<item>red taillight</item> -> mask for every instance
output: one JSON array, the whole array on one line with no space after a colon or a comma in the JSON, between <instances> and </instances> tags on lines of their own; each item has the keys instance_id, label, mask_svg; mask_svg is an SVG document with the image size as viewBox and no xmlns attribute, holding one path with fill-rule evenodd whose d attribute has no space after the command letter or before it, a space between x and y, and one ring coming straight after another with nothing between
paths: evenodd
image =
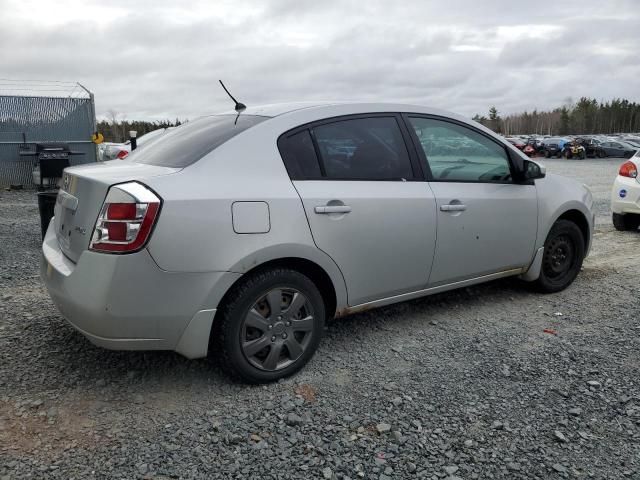
<instances>
[{"instance_id":1,"label":"red taillight","mask_svg":"<svg viewBox=\"0 0 640 480\"><path fill-rule=\"evenodd\" d=\"M107 211L107 218L110 220L130 220L136 218L136 203L109 203Z\"/></svg>"},{"instance_id":2,"label":"red taillight","mask_svg":"<svg viewBox=\"0 0 640 480\"><path fill-rule=\"evenodd\" d=\"M128 224L125 222L104 222L104 227L107 232L108 239L112 241L119 241L123 242L127 241L128 233Z\"/></svg>"},{"instance_id":3,"label":"red taillight","mask_svg":"<svg viewBox=\"0 0 640 480\"><path fill-rule=\"evenodd\" d=\"M117 155L117 158L120 159L125 159L129 154L129 152L125 150L120 150Z\"/></svg>"},{"instance_id":4,"label":"red taillight","mask_svg":"<svg viewBox=\"0 0 640 480\"><path fill-rule=\"evenodd\" d=\"M102 252L125 253L130 253L143 248L149 238L152 229L156 221L160 206L160 200L151 190L136 182L118 185L111 188L103 205L96 223L90 246L90 250Z\"/></svg>"},{"instance_id":5,"label":"red taillight","mask_svg":"<svg viewBox=\"0 0 640 480\"><path fill-rule=\"evenodd\" d=\"M626 177L633 178L637 178L638 174L637 167L634 162L628 161L621 165L619 172L619 175Z\"/></svg>"}]
</instances>

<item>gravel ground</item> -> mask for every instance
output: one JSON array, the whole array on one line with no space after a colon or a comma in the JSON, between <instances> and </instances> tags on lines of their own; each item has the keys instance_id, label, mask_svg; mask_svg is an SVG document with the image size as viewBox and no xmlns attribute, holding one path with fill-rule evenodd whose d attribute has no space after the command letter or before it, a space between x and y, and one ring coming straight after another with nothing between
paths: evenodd
<instances>
[{"instance_id":1,"label":"gravel ground","mask_svg":"<svg viewBox=\"0 0 640 480\"><path fill-rule=\"evenodd\" d=\"M377 479L404 478L453 479L500 478L640 478L640 381L638 271L640 233L616 233L610 225L608 206L609 189L621 160L546 161L549 170L578 178L593 188L598 218L593 250L575 284L562 293L544 296L531 293L510 279L392 306L330 322L319 352L301 373L280 383L264 386L248 386L231 383L213 362L186 360L173 353L110 352L93 346L67 325L52 305L38 277L39 247L38 217L33 192L0 192L0 480L31 478L91 479L96 478L264 478Z\"/></svg>"}]
</instances>

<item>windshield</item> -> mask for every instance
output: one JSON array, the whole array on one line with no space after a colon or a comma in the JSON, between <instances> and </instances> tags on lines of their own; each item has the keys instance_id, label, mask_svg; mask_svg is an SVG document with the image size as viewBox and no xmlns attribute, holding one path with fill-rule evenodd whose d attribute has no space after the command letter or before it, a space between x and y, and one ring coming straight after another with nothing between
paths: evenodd
<instances>
[{"instance_id":1,"label":"windshield","mask_svg":"<svg viewBox=\"0 0 640 480\"><path fill-rule=\"evenodd\" d=\"M199 118L186 123L169 131L143 149L135 150L130 154L129 160L139 163L180 168L186 167L194 163L236 135L253 126L269 118L269 117L250 115L216 115Z\"/></svg>"}]
</instances>

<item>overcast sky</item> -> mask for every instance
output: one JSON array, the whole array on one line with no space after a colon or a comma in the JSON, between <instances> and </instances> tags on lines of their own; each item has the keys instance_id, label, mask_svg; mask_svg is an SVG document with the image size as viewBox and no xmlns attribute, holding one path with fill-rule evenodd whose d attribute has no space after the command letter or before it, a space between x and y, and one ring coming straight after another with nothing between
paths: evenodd
<instances>
[{"instance_id":1,"label":"overcast sky","mask_svg":"<svg viewBox=\"0 0 640 480\"><path fill-rule=\"evenodd\" d=\"M239 100L249 105L306 100L370 100L411 102L443 108L470 116L495 104L503 114L536 108L543 109L561 105L569 97L591 96L602 100L620 96L640 101L640 5L637 0L565 0L525 2L490 0L377 1L297 0L248 1L79 0L0 0L0 78L79 81L95 93L98 117L103 117L111 110L128 119L191 118L233 107L217 83L220 77Z\"/></svg>"}]
</instances>

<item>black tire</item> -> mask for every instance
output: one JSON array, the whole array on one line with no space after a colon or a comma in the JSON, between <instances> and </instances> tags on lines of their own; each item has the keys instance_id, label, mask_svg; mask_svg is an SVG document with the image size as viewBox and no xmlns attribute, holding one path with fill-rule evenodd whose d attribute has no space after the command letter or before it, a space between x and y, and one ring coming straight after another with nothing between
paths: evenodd
<instances>
[{"instance_id":1,"label":"black tire","mask_svg":"<svg viewBox=\"0 0 640 480\"><path fill-rule=\"evenodd\" d=\"M534 286L540 291L546 293L554 293L564 290L573 282L580 271L583 262L585 251L585 242L580 228L572 221L561 219L553 225L545 241L540 277L534 282Z\"/></svg>"},{"instance_id":2,"label":"black tire","mask_svg":"<svg viewBox=\"0 0 640 480\"><path fill-rule=\"evenodd\" d=\"M550 154L549 151L546 151L544 152L545 158L550 158Z\"/></svg>"},{"instance_id":3,"label":"black tire","mask_svg":"<svg viewBox=\"0 0 640 480\"><path fill-rule=\"evenodd\" d=\"M580 159L584 159L582 160L586 159L586 154L585 152L581 152L580 157Z\"/></svg>"},{"instance_id":4,"label":"black tire","mask_svg":"<svg viewBox=\"0 0 640 480\"><path fill-rule=\"evenodd\" d=\"M616 230L621 231L633 231L637 230L640 226L640 215L634 214L622 214L612 213L612 222Z\"/></svg>"},{"instance_id":5,"label":"black tire","mask_svg":"<svg viewBox=\"0 0 640 480\"><path fill-rule=\"evenodd\" d=\"M210 351L220 359L222 368L233 378L238 378L249 383L261 383L272 382L295 373L307 363L317 349L323 332L325 319L325 305L320 292L314 283L305 275L297 271L284 268L276 268L248 275L229 292L217 314L210 338ZM303 308L305 319L294 319L294 323L305 321L309 329L302 332L303 337L299 337L300 331L291 332L286 315L289 309L282 310L281 315L271 317L273 312L267 294L280 291L280 308L285 304L287 292L296 292L302 294L305 301ZM255 328L248 324L251 312L258 313L268 325L269 331ZM248 345L258 341L265 347L247 357ZM277 356L275 370L265 366L273 351ZM292 340L302 351L294 360L293 350L288 346ZM265 318L262 314L262 306L269 312ZM255 309L256 305L261 305L259 312ZM262 368L258 366L261 361L265 362ZM292 306L294 296L289 300ZM255 338L248 338L251 333Z\"/></svg>"},{"instance_id":6,"label":"black tire","mask_svg":"<svg viewBox=\"0 0 640 480\"><path fill-rule=\"evenodd\" d=\"M597 153L598 158L603 158L607 157L607 155L605 151L602 150L598 151L598 155Z\"/></svg>"}]
</instances>

